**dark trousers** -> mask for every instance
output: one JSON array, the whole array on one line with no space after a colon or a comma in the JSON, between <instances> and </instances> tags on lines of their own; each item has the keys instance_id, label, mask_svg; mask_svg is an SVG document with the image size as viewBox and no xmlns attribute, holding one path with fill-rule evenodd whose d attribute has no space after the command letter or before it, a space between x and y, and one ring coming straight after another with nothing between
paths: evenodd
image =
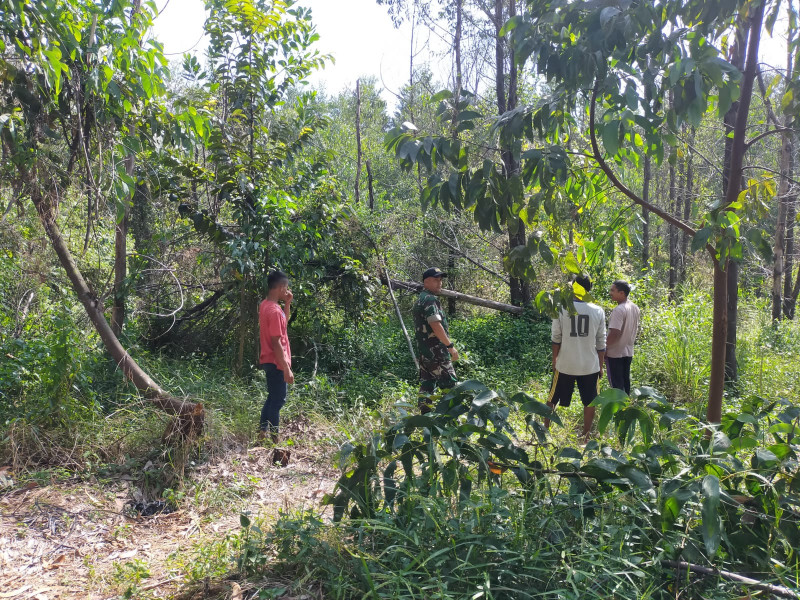
<instances>
[{"instance_id":1,"label":"dark trousers","mask_svg":"<svg viewBox=\"0 0 800 600\"><path fill-rule=\"evenodd\" d=\"M632 357L623 357L615 358L607 357L606 360L608 379L611 387L623 390L629 395L631 388L630 377L630 370L632 361Z\"/></svg>"},{"instance_id":2,"label":"dark trousers","mask_svg":"<svg viewBox=\"0 0 800 600\"><path fill-rule=\"evenodd\" d=\"M278 369L277 365L270 363L266 363L259 366L265 371L268 393L267 398L261 410L260 427L262 431L271 431L276 433L278 430L280 409L284 406L288 390L288 386L284 379L284 374L282 370Z\"/></svg>"}]
</instances>

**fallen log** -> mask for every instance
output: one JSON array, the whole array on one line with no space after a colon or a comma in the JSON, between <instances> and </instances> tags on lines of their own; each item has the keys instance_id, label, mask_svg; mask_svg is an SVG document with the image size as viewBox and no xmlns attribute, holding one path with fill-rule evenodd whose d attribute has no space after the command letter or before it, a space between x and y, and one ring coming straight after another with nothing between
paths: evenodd
<instances>
[{"instance_id":1,"label":"fallen log","mask_svg":"<svg viewBox=\"0 0 800 600\"><path fill-rule=\"evenodd\" d=\"M525 312L525 308L504 303L472 296L450 290L442 289L437 295L449 298L454 298L459 301L478 306L517 315L521 315ZM422 283L413 282L409 282L391 279L391 286L395 289L404 289L409 291L418 292L422 291L423 287ZM381 274L381 281L383 285L387 285L387 280L385 276Z\"/></svg>"}]
</instances>

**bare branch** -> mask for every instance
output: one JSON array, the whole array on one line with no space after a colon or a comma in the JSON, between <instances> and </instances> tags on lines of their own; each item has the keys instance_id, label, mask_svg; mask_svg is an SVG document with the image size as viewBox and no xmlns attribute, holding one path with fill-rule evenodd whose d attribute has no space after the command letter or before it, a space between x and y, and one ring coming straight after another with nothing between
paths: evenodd
<instances>
[{"instance_id":1,"label":"bare branch","mask_svg":"<svg viewBox=\"0 0 800 600\"><path fill-rule=\"evenodd\" d=\"M597 86L596 84L591 94L589 124L590 137L594 160L609 179L623 194L627 196L637 204L647 209L661 218L665 221L692 236L696 235L696 230L686 223L653 204L646 202L621 182L610 167L603 158L598 145L595 125Z\"/></svg>"}]
</instances>

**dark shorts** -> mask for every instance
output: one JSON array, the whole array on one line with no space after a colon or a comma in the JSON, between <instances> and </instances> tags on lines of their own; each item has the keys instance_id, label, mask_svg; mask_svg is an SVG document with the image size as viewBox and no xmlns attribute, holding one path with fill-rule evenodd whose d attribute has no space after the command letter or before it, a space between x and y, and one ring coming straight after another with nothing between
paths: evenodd
<instances>
[{"instance_id":1,"label":"dark shorts","mask_svg":"<svg viewBox=\"0 0 800 600\"><path fill-rule=\"evenodd\" d=\"M554 406L560 405L566 407L570 405L575 385L577 383L583 405L587 406L596 398L599 393L600 381L600 372L586 375L569 375L555 371L552 383L547 401Z\"/></svg>"}]
</instances>

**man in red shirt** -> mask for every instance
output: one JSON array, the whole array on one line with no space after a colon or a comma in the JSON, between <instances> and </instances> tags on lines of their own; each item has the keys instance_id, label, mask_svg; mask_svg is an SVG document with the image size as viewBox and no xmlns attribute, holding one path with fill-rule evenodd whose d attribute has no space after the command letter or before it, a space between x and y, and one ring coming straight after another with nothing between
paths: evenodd
<instances>
[{"instance_id":1,"label":"man in red shirt","mask_svg":"<svg viewBox=\"0 0 800 600\"><path fill-rule=\"evenodd\" d=\"M268 297L259 305L260 355L259 366L265 371L267 383L268 395L261 412L259 439L265 439L269 432L274 443L278 441L279 412L285 403L289 383L294 383L294 376L291 367L291 354L287 330L287 324L291 314L292 292L288 289L289 279L285 273L277 270L270 273L267 280L268 286ZM282 300L285 307L279 306Z\"/></svg>"}]
</instances>

